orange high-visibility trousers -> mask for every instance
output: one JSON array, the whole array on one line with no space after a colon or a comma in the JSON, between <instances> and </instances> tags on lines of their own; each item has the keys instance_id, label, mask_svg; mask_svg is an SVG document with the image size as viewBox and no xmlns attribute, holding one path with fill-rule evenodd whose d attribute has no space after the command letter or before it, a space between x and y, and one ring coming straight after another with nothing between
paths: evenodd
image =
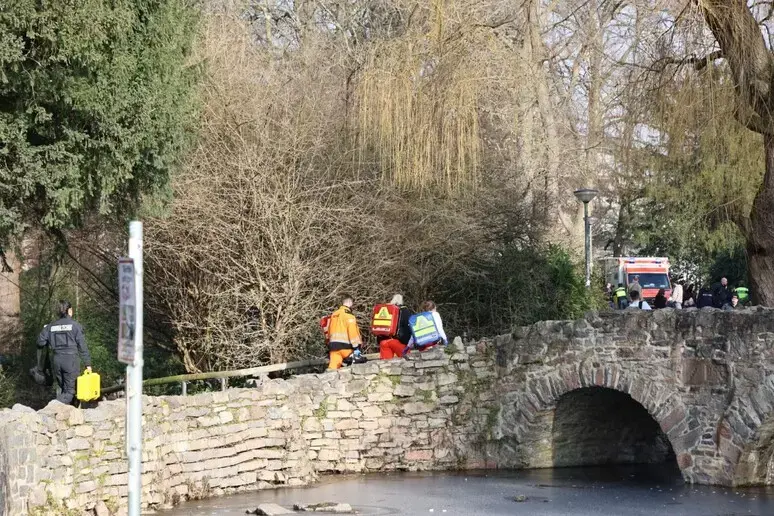
<instances>
[{"instance_id":1,"label":"orange high-visibility trousers","mask_svg":"<svg viewBox=\"0 0 774 516\"><path fill-rule=\"evenodd\" d=\"M379 344L380 354L380 359L385 360L403 356L404 351L406 346L397 339L392 338L382 340Z\"/></svg>"},{"instance_id":2,"label":"orange high-visibility trousers","mask_svg":"<svg viewBox=\"0 0 774 516\"><path fill-rule=\"evenodd\" d=\"M329 363L327 369L329 370L333 370L341 368L344 359L351 355L353 351L352 349L343 349L339 350L333 350L329 352Z\"/></svg>"}]
</instances>

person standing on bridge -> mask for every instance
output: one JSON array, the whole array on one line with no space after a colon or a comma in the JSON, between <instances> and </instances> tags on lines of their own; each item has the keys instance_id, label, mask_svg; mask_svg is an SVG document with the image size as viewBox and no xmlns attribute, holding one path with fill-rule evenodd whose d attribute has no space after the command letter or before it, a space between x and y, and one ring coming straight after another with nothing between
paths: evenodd
<instances>
[{"instance_id":1,"label":"person standing on bridge","mask_svg":"<svg viewBox=\"0 0 774 516\"><path fill-rule=\"evenodd\" d=\"M669 298L669 304L673 307L680 310L683 306L684 293L683 292L683 278L679 278L673 282L673 287L672 292Z\"/></svg>"},{"instance_id":2,"label":"person standing on bridge","mask_svg":"<svg viewBox=\"0 0 774 516\"><path fill-rule=\"evenodd\" d=\"M626 289L623 283L618 283L618 286L614 292L615 306L618 309L625 309L628 305Z\"/></svg>"},{"instance_id":3,"label":"person standing on bridge","mask_svg":"<svg viewBox=\"0 0 774 516\"><path fill-rule=\"evenodd\" d=\"M630 295L630 297L633 292L638 292L638 297L641 296L642 291L642 287L639 281L639 276L635 275L633 278L632 282L628 285L628 291Z\"/></svg>"},{"instance_id":4,"label":"person standing on bridge","mask_svg":"<svg viewBox=\"0 0 774 516\"><path fill-rule=\"evenodd\" d=\"M58 306L59 319L44 327L38 338L37 343L38 348L50 347L53 352L53 372L57 387L57 400L65 404L72 404L75 398L76 388L76 380L79 374L81 358L84 364L86 372L91 372L91 358L85 340L84 332L82 326L72 319L73 311L70 301L60 300Z\"/></svg>"},{"instance_id":5,"label":"person standing on bridge","mask_svg":"<svg viewBox=\"0 0 774 516\"><path fill-rule=\"evenodd\" d=\"M662 309L667 307L668 302L667 298L665 294L665 289L661 288L658 291L656 296L654 300L653 309Z\"/></svg>"},{"instance_id":6,"label":"person standing on bridge","mask_svg":"<svg viewBox=\"0 0 774 516\"><path fill-rule=\"evenodd\" d=\"M736 310L744 308L739 302L739 298L738 298L737 294L733 294L730 303L724 306L723 310L729 311L727 310Z\"/></svg>"},{"instance_id":7,"label":"person standing on bridge","mask_svg":"<svg viewBox=\"0 0 774 516\"><path fill-rule=\"evenodd\" d=\"M329 359L328 370L335 370L341 368L343 361L352 355L357 358L360 354L360 347L362 341L356 319L351 310L353 303L353 298L345 294L342 298L341 306L331 315L329 325L328 335Z\"/></svg>"},{"instance_id":8,"label":"person standing on bridge","mask_svg":"<svg viewBox=\"0 0 774 516\"><path fill-rule=\"evenodd\" d=\"M713 307L714 297L712 291L710 287L706 285L703 285L700 290L697 297L696 304L697 308L704 308Z\"/></svg>"},{"instance_id":9,"label":"person standing on bridge","mask_svg":"<svg viewBox=\"0 0 774 516\"><path fill-rule=\"evenodd\" d=\"M731 301L732 293L728 286L728 281L726 277L720 279L720 283L715 285L713 288L713 307L723 309L727 305L729 305Z\"/></svg>"},{"instance_id":10,"label":"person standing on bridge","mask_svg":"<svg viewBox=\"0 0 774 516\"><path fill-rule=\"evenodd\" d=\"M630 292L631 303L629 304L628 309L652 310L651 306L644 300L640 299L640 292L635 290L635 291Z\"/></svg>"}]
</instances>

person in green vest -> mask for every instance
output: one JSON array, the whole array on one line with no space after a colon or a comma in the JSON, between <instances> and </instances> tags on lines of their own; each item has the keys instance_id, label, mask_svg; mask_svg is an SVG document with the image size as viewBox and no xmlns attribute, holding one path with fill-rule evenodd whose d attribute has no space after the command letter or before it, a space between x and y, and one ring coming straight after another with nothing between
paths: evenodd
<instances>
[{"instance_id":1,"label":"person in green vest","mask_svg":"<svg viewBox=\"0 0 774 516\"><path fill-rule=\"evenodd\" d=\"M619 309L625 309L628 305L627 294L626 289L622 283L618 283L618 286L615 290L613 294L615 301L615 306Z\"/></svg>"},{"instance_id":2,"label":"person in green vest","mask_svg":"<svg viewBox=\"0 0 774 516\"><path fill-rule=\"evenodd\" d=\"M749 301L749 288L742 286L738 286L734 291L734 292L738 298L740 305L747 305Z\"/></svg>"}]
</instances>

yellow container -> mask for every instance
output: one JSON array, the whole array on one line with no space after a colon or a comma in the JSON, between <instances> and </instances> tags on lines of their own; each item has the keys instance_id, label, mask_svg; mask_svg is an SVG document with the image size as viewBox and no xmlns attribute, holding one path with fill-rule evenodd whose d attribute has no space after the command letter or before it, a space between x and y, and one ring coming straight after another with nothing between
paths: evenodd
<instances>
[{"instance_id":1,"label":"yellow container","mask_svg":"<svg viewBox=\"0 0 774 516\"><path fill-rule=\"evenodd\" d=\"M76 383L76 396L79 401L92 401L97 399L100 397L101 387L100 375L93 372L84 372L84 374L78 377Z\"/></svg>"}]
</instances>

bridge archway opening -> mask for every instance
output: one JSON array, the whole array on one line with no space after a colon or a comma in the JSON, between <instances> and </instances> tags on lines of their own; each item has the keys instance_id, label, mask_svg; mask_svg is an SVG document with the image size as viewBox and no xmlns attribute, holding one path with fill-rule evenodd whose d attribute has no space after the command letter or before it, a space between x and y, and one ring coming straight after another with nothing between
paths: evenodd
<instances>
[{"instance_id":1,"label":"bridge archway opening","mask_svg":"<svg viewBox=\"0 0 774 516\"><path fill-rule=\"evenodd\" d=\"M554 413L552 432L553 467L562 467L647 464L658 464L679 474L675 453L667 436L646 408L628 394L611 388L594 386L572 390L559 397Z\"/></svg>"}]
</instances>

